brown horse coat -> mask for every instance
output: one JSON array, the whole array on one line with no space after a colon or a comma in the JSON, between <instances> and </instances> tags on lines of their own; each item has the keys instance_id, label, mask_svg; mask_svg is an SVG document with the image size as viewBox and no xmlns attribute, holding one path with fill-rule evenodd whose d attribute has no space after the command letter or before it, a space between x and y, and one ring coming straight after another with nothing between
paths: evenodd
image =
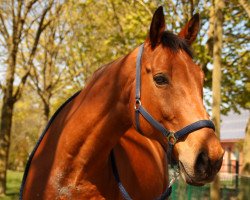
<instances>
[{"instance_id":1,"label":"brown horse coat","mask_svg":"<svg viewBox=\"0 0 250 200\"><path fill-rule=\"evenodd\" d=\"M138 47L129 54L99 69L80 94L65 106L57 116L47 131L32 159L27 178L24 186L23 199L27 200L44 199L122 199L120 192L111 169L110 152L114 149L119 173L124 186L133 199L153 199L159 196L165 189L167 185L167 163L162 146L166 149L168 144L165 138L144 119L140 117L141 130L146 137L139 135L135 130L134 101L135 91L135 65ZM165 26L163 11L161 6L154 14L148 39L144 43L144 51L142 59L142 77L141 100L150 113L161 123L170 130L176 131L198 120L209 118L204 108L202 98L203 74L200 68L192 60L189 46L197 36L199 24L199 16L195 15L182 30L178 36L168 32L164 32ZM174 155L179 164L182 176L188 184L202 185L212 180L220 168L224 152L212 129L204 128L188 135L176 143L174 150Z\"/></svg>"}]
</instances>

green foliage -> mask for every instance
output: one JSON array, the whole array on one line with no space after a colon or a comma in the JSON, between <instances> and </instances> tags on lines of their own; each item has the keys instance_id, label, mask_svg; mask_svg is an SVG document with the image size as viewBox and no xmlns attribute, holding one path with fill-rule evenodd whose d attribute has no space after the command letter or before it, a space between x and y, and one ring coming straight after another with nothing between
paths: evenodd
<instances>
[{"instance_id":1,"label":"green foliage","mask_svg":"<svg viewBox=\"0 0 250 200\"><path fill-rule=\"evenodd\" d=\"M249 67L250 51L249 39L250 31L250 22L246 12L245 12L243 7L239 6L238 1L233 1L227 6L227 10L225 10L224 21L224 49L223 53L222 86L223 86L222 90L223 94L222 99L224 107L224 113L232 109L235 111L238 111L238 107L250 108L250 101L249 103L250 95L249 79L250 75Z\"/></svg>"},{"instance_id":2,"label":"green foliage","mask_svg":"<svg viewBox=\"0 0 250 200\"><path fill-rule=\"evenodd\" d=\"M78 1L72 1L69 4L70 11L66 17L67 20L74 31L67 40L69 45L65 47L65 50L68 55L68 59L67 63L69 67L69 71L73 74L77 71L77 76L75 76L73 80L83 85L91 74L102 65L107 63L121 56L126 54L145 40L152 15L152 11L156 8L156 2L149 2L141 4L136 1L131 2L129 1L114 0L112 1L87 1L83 3L79 3Z\"/></svg>"},{"instance_id":3,"label":"green foliage","mask_svg":"<svg viewBox=\"0 0 250 200\"><path fill-rule=\"evenodd\" d=\"M67 52L70 56L68 63L69 70L82 71L75 79L83 85L91 74L100 66L111 61L122 55L126 54L145 40L152 15L157 6L164 5L165 11L167 28L177 33L181 30L180 29L187 21L191 17L191 13L199 12L201 17L201 29L197 40L193 47L195 54L195 60L200 64L204 71L206 76L205 87L211 91L212 71L212 65L213 59L207 44L209 39L207 33L209 25L209 15L211 4L209 1L195 1L193 5L186 3L171 1L123 1L119 0L97 1L92 0L81 3L75 1L71 1L71 12L67 17L74 31L69 38L71 49ZM222 56L223 61L222 98L222 111L225 115L231 109L237 112L239 107L247 108L249 105L249 70L247 70L249 57L249 43L249 20L247 15L243 8L235 1L230 1L224 12L224 46ZM210 95L206 97L206 103L211 107Z\"/></svg>"},{"instance_id":4,"label":"green foliage","mask_svg":"<svg viewBox=\"0 0 250 200\"><path fill-rule=\"evenodd\" d=\"M13 127L12 126L11 142L8 167L9 169L18 170L23 170L27 160L29 154L32 150L37 139L40 134L43 124L41 124L41 110L40 106L41 102L37 101L38 97L27 87L23 94L22 98L18 101L14 110Z\"/></svg>"},{"instance_id":5,"label":"green foliage","mask_svg":"<svg viewBox=\"0 0 250 200\"><path fill-rule=\"evenodd\" d=\"M70 0L64 3L60 13L51 22L41 36L33 64L34 69L31 73L30 79L22 98L16 106L14 114L9 166L14 169L18 167L22 168L26 161L28 154L33 147L44 126L41 119L43 114L43 102L41 96L37 96L38 92L42 92L45 96L49 93L50 116L70 96L79 89L83 88L86 82L96 69L109 62L128 53L146 39L153 12L160 5L164 5L167 28L177 34L193 13L199 12L201 17L201 29L197 39L193 46L196 61L203 69L205 73L206 103L211 106L211 77L213 59L207 45L208 41L209 15L211 5L210 1L205 0L199 1L192 1L193 5L184 1L142 0L105 0L101 1L95 0L80 1ZM238 107L249 108L250 104L249 63L249 46L250 24L248 16L236 0L227 2L227 7L224 11L224 45L222 57L223 61L222 94L222 111L226 114L231 108L237 111ZM34 36L32 27L29 34L31 38L27 38L27 42L21 45L18 60L18 74L21 76L26 68L24 58ZM51 68L43 68L50 59ZM48 80L55 85L52 90L50 86ZM2 60L6 60L3 53L1 55ZM29 15L29 21L34 20ZM54 41L50 41L52 37Z\"/></svg>"}]
</instances>

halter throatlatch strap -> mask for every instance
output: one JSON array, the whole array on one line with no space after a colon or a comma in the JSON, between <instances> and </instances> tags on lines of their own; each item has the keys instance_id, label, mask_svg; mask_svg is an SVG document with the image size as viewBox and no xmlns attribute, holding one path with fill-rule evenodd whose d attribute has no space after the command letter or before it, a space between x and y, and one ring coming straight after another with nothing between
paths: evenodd
<instances>
[{"instance_id":1,"label":"halter throatlatch strap","mask_svg":"<svg viewBox=\"0 0 250 200\"><path fill-rule=\"evenodd\" d=\"M120 191L122 195L125 200L132 200L132 199L124 187L120 180L119 174L116 166L116 163L113 150L111 150L110 159L111 157L111 164L113 173L116 181L118 185Z\"/></svg>"}]
</instances>

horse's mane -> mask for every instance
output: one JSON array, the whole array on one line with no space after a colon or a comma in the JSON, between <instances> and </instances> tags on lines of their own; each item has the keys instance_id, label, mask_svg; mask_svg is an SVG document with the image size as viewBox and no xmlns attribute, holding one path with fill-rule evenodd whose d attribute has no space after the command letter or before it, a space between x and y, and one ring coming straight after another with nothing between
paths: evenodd
<instances>
[{"instance_id":1,"label":"horse's mane","mask_svg":"<svg viewBox=\"0 0 250 200\"><path fill-rule=\"evenodd\" d=\"M187 43L186 40L181 38L169 31L164 31L161 38L161 42L163 45L163 46L167 47L174 52L176 52L181 49L182 50L184 50L192 59L193 55L191 48Z\"/></svg>"}]
</instances>

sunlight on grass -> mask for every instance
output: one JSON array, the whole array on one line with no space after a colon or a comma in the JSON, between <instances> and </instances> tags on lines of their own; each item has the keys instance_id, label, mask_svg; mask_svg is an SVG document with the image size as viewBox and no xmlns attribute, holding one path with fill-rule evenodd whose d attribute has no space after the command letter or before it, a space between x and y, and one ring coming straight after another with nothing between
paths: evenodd
<instances>
[{"instance_id":1,"label":"sunlight on grass","mask_svg":"<svg viewBox=\"0 0 250 200\"><path fill-rule=\"evenodd\" d=\"M1 195L0 200L18 200L19 196L19 191L23 174L23 172L19 172L8 170L7 175L7 192L6 196L2 196Z\"/></svg>"}]
</instances>

